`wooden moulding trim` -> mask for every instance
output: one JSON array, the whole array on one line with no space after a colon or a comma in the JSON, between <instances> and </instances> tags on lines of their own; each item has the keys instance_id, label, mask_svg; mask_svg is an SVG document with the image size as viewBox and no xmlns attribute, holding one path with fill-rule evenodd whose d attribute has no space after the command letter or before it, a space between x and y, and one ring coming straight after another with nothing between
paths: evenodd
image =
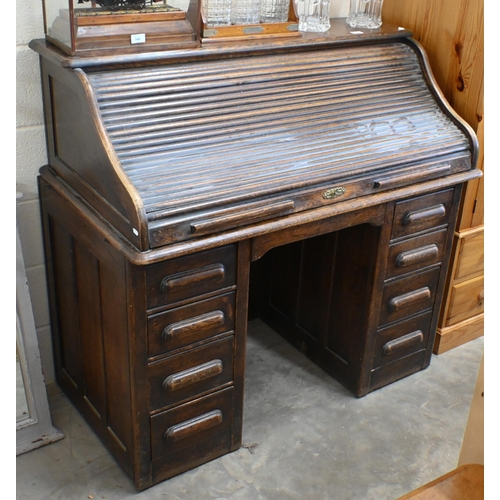
<instances>
[{"instance_id":1,"label":"wooden moulding trim","mask_svg":"<svg viewBox=\"0 0 500 500\"><path fill-rule=\"evenodd\" d=\"M107 239L113 247L120 251L129 262L134 265L147 265L175 258L192 253L234 243L265 234L306 224L342 214L359 210L373 206L453 186L481 176L483 172L475 169L470 171L422 183L417 186L409 186L395 190L362 197L341 203L337 203L298 213L268 222L264 222L237 229L220 234L173 244L157 249L142 252L138 250L126 239L116 234L115 230L93 212L87 205L84 200L78 199L67 190L62 180L52 175L44 175L44 179L64 198L74 205L77 211Z\"/></svg>"},{"instance_id":2,"label":"wooden moulding trim","mask_svg":"<svg viewBox=\"0 0 500 500\"><path fill-rule=\"evenodd\" d=\"M439 328L437 330L433 351L434 354L441 354L484 335L484 312L478 315L455 324L449 327Z\"/></svg>"},{"instance_id":3,"label":"wooden moulding trim","mask_svg":"<svg viewBox=\"0 0 500 500\"><path fill-rule=\"evenodd\" d=\"M473 228L470 228L458 231L455 232L455 236L461 239L472 236L479 233L484 232L484 225L480 225Z\"/></svg>"},{"instance_id":4,"label":"wooden moulding trim","mask_svg":"<svg viewBox=\"0 0 500 500\"><path fill-rule=\"evenodd\" d=\"M160 11L145 13L129 13L101 15L75 16L75 24L78 26L91 26L102 25L125 24L159 21L168 21L174 19L185 19L187 14L183 11L179 10L180 11Z\"/></svg>"}]
</instances>

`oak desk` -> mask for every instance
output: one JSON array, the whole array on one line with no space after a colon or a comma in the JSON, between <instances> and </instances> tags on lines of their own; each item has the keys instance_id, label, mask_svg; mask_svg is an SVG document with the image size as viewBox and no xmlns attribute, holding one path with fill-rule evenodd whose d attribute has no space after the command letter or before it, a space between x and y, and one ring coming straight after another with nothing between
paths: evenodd
<instances>
[{"instance_id":1,"label":"oak desk","mask_svg":"<svg viewBox=\"0 0 500 500\"><path fill-rule=\"evenodd\" d=\"M240 447L241 443L247 315L258 315L359 396L429 366L459 201L464 183L476 176L477 142L473 132L451 109L436 86L424 53L408 32L390 26L360 35L351 35L343 20L335 20L327 35L215 44L196 48L148 54L83 58L69 57L39 40L30 45L41 57L50 165L41 168L39 180L57 376L59 383L140 490Z\"/></svg>"}]
</instances>

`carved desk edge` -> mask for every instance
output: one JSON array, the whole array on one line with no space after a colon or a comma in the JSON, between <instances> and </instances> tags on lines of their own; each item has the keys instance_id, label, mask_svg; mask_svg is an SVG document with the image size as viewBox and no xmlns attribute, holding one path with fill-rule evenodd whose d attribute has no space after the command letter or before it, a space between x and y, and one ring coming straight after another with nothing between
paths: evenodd
<instances>
[{"instance_id":1,"label":"carved desk edge","mask_svg":"<svg viewBox=\"0 0 500 500\"><path fill-rule=\"evenodd\" d=\"M476 169L442 178L420 183L418 187L414 185L330 205L282 217L276 220L261 222L199 239L173 244L152 250L140 251L118 232L98 213L47 166L40 168L40 176L62 197L72 204L75 209L116 249L122 252L130 263L136 265L147 265L241 241L247 239L255 238L273 232L298 226L390 202L456 185L482 176L482 172Z\"/></svg>"}]
</instances>

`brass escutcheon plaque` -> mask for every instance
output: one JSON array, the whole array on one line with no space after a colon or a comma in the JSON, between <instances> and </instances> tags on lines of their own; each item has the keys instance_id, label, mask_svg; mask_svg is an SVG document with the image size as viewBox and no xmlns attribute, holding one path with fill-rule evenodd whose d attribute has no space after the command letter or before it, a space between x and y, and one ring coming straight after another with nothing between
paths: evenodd
<instances>
[{"instance_id":1,"label":"brass escutcheon plaque","mask_svg":"<svg viewBox=\"0 0 500 500\"><path fill-rule=\"evenodd\" d=\"M260 33L264 31L264 28L261 26L249 26L251 27L247 27L242 30L244 34L256 34Z\"/></svg>"},{"instance_id":2,"label":"brass escutcheon plaque","mask_svg":"<svg viewBox=\"0 0 500 500\"><path fill-rule=\"evenodd\" d=\"M342 195L346 192L346 188L344 187L336 187L328 190L323 193L322 196L325 199L333 199Z\"/></svg>"}]
</instances>

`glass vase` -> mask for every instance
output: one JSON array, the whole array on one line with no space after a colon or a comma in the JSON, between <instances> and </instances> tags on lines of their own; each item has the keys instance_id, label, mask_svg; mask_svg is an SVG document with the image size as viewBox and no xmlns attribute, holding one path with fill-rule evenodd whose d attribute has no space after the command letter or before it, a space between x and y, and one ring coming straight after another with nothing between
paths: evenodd
<instances>
[{"instance_id":1,"label":"glass vase","mask_svg":"<svg viewBox=\"0 0 500 500\"><path fill-rule=\"evenodd\" d=\"M329 16L330 6L330 0L295 0L296 13L299 19L299 31L306 32L326 32L330 27L330 20Z\"/></svg>"},{"instance_id":2,"label":"glass vase","mask_svg":"<svg viewBox=\"0 0 500 500\"><path fill-rule=\"evenodd\" d=\"M284 22L288 21L289 15L289 10L290 4L289 0L260 0L260 23L275 23Z\"/></svg>"},{"instance_id":3,"label":"glass vase","mask_svg":"<svg viewBox=\"0 0 500 500\"><path fill-rule=\"evenodd\" d=\"M230 25L231 23L231 0L203 0L203 9L207 25L207 26Z\"/></svg>"},{"instance_id":4,"label":"glass vase","mask_svg":"<svg viewBox=\"0 0 500 500\"><path fill-rule=\"evenodd\" d=\"M232 24L259 24L260 8L260 0L232 0L232 4L231 19Z\"/></svg>"},{"instance_id":5,"label":"glass vase","mask_svg":"<svg viewBox=\"0 0 500 500\"><path fill-rule=\"evenodd\" d=\"M349 15L347 18L347 23L352 27L374 29L379 28L382 24L382 10L383 0L350 0L350 10Z\"/></svg>"}]
</instances>

